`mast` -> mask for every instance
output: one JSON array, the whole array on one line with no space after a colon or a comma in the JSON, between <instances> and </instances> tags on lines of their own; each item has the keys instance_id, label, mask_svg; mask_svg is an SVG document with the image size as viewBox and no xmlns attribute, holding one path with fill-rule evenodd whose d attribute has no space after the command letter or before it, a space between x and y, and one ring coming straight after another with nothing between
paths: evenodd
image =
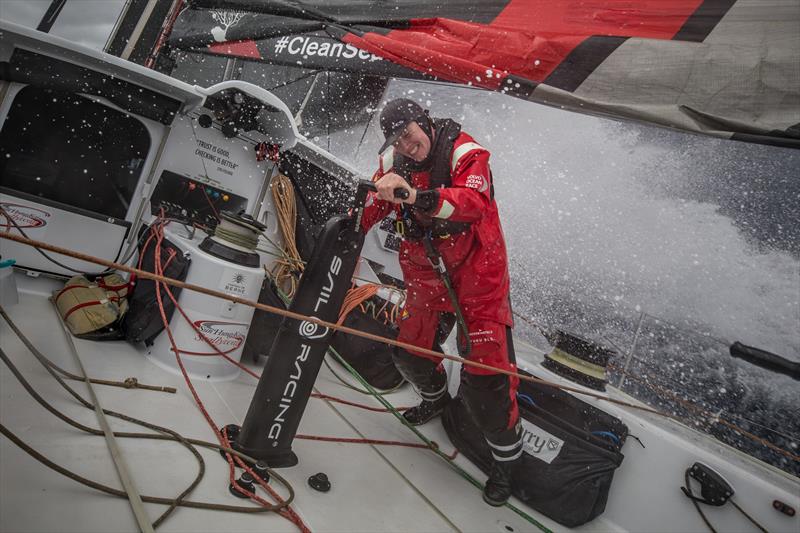
<instances>
[{"instance_id":1,"label":"mast","mask_svg":"<svg viewBox=\"0 0 800 533\"><path fill-rule=\"evenodd\" d=\"M53 0L45 13L36 29L42 32L49 33L56 20L66 3L66 0Z\"/></svg>"},{"instance_id":2,"label":"mast","mask_svg":"<svg viewBox=\"0 0 800 533\"><path fill-rule=\"evenodd\" d=\"M184 0L165 1L161 0L128 0L107 44L105 52L139 64L152 66L155 48L161 40L165 30L175 18L184 4Z\"/></svg>"}]
</instances>

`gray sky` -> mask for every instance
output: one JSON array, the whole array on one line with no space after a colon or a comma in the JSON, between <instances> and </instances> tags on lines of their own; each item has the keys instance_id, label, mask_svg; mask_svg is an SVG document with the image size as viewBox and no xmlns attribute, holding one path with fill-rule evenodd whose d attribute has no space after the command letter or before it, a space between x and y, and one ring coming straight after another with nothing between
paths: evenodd
<instances>
[{"instance_id":1,"label":"gray sky","mask_svg":"<svg viewBox=\"0 0 800 533\"><path fill-rule=\"evenodd\" d=\"M50 33L66 39L72 42L98 49L103 48L124 5L126 0L68 0ZM6 20L29 27L36 28L52 0L0 0L0 19Z\"/></svg>"}]
</instances>

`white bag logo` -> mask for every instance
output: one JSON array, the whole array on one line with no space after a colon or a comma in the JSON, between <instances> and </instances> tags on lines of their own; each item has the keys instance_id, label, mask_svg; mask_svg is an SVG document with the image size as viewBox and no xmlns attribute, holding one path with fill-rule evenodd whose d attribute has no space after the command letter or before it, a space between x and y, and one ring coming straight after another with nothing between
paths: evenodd
<instances>
[{"instance_id":1,"label":"white bag logo","mask_svg":"<svg viewBox=\"0 0 800 533\"><path fill-rule=\"evenodd\" d=\"M549 464L559 455L563 447L564 441L554 436L548 432L526 420L520 418L522 427L522 433L523 451L528 454Z\"/></svg>"}]
</instances>

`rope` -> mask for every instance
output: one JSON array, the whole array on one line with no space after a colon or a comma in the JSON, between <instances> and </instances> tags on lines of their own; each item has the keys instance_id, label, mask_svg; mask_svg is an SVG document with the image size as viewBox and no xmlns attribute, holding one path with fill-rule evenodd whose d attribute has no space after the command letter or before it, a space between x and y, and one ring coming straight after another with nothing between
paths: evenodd
<instances>
[{"instance_id":1,"label":"rope","mask_svg":"<svg viewBox=\"0 0 800 533\"><path fill-rule=\"evenodd\" d=\"M282 288L289 297L293 297L297 289L299 275L304 269L305 265L296 246L296 219L297 215L294 189L290 179L280 172L271 179L270 186L273 198L273 203L277 211L279 228L283 237L284 245L283 249L284 257L276 259L273 269L273 275L277 286Z\"/></svg>"},{"instance_id":2,"label":"rope","mask_svg":"<svg viewBox=\"0 0 800 533\"><path fill-rule=\"evenodd\" d=\"M307 440L328 442L349 443L376 445L384 445L405 447L426 449L430 449L429 444L409 443L398 441L392 441L372 439L361 439L338 437L331 437L297 434L295 438ZM451 454L443 454L443 456L452 461L460 454L456 448Z\"/></svg>"},{"instance_id":3,"label":"rope","mask_svg":"<svg viewBox=\"0 0 800 533\"><path fill-rule=\"evenodd\" d=\"M379 286L374 284L365 284L365 285L354 287L348 290L341 308L338 320L336 325L342 325L347 315L354 309L362 304L362 302L371 298L377 294Z\"/></svg>"},{"instance_id":4,"label":"rope","mask_svg":"<svg viewBox=\"0 0 800 533\"><path fill-rule=\"evenodd\" d=\"M123 437L178 441L190 450L198 461L200 468L194 482L176 498L172 500L163 497L157 501L142 495L142 501L169 504L169 508L153 523L153 528L157 528L177 506L185 505L184 498L197 487L205 473L205 462L193 445L220 448L214 445L193 439L187 439L170 429L155 425L115 412L103 409L103 413L163 433L162 435L141 433L113 432L114 437ZM63 414L42 398L7 357L0 348L0 357L33 399L58 418L75 428L93 435L104 435L101 430L85 426ZM88 486L123 497L128 497L126 492L108 488L81 478L45 459L19 440L7 435L22 449L47 466L71 478ZM83 406L93 410L96 406L82 397L64 382L53 370L54 364L33 347L32 353L59 384ZM199 504L190 506L215 510L215 504ZM282 477L276 476L278 480L287 487L293 496L293 490ZM251 508L242 507L238 509L248 512ZM28 341L20 332L20 340Z\"/></svg>"},{"instance_id":5,"label":"rope","mask_svg":"<svg viewBox=\"0 0 800 533\"><path fill-rule=\"evenodd\" d=\"M337 373L329 364L327 358L323 358L323 362L335 378L344 386L354 391L367 395L371 394L369 391L361 389L351 384ZM396 317L398 313L398 307L405 301L405 291L399 291L394 287L386 285L380 286L381 287L387 288L391 291L399 292L401 297L397 304L392 307L392 313L389 317L392 322L396 324ZM276 286L278 295L287 307L291 300L280 288ZM388 394L397 390L405 384L404 378L395 386L387 390L380 391L379 394ZM332 352L336 357L340 356L333 346L329 346L328 351ZM369 410L374 409L369 407L358 404L358 406ZM387 299L384 307L390 302ZM331 401L343 401L337 399Z\"/></svg>"},{"instance_id":6,"label":"rope","mask_svg":"<svg viewBox=\"0 0 800 533\"><path fill-rule=\"evenodd\" d=\"M202 458L191 445L196 445L228 453L252 463L258 461L242 453L225 446L196 439L188 439L169 429L112 411L103 408L104 414L154 430L164 433L163 435L142 433L114 432L115 437L140 438L158 440L172 440L180 442L188 447L196 456L201 466L201 473L192 488L199 482L204 470L204 462ZM94 409L94 405L80 395L60 378L56 372L62 370L34 347L0 306L0 313L25 345L58 383L83 406L89 409ZM76 428L94 435L103 435L100 430L85 426L71 419L56 409L41 397L0 349L0 357L31 396L46 409L63 421ZM286 487L290 495L284 503L265 510L278 510L289 504L294 498L294 492L291 486L284 478L270 469L269 474ZM154 523L155 527L159 520Z\"/></svg>"},{"instance_id":7,"label":"rope","mask_svg":"<svg viewBox=\"0 0 800 533\"><path fill-rule=\"evenodd\" d=\"M181 315L198 336L202 340L218 355L222 357L242 371L259 380L261 376L232 358L209 339L196 325L186 313L169 288L165 285L165 291ZM360 408L365 410L378 411L383 412L385 410L332 397L326 397L324 399ZM161 230L158 226L152 225L154 235L158 235ZM287 301L287 296L278 289L281 298ZM321 397L323 396L313 392L310 397ZM179 352L185 354L189 353L182 350ZM178 348L174 345L173 349ZM147 246L151 240L148 240ZM390 392L396 389L391 389ZM0 306L0 313L2 309Z\"/></svg>"},{"instance_id":8,"label":"rope","mask_svg":"<svg viewBox=\"0 0 800 533\"><path fill-rule=\"evenodd\" d=\"M464 478L477 488L483 491L483 485L454 462L454 459L442 452L437 443L429 439L414 426L408 423L397 408L394 407L384 396L380 394L351 366L342 358L334 353L338 362L344 366L365 388L405 426L409 429L431 450L444 460ZM540 523L534 518L507 501L504 505L536 527L541 531L545 533L553 533L547 527Z\"/></svg>"},{"instance_id":9,"label":"rope","mask_svg":"<svg viewBox=\"0 0 800 533\"><path fill-rule=\"evenodd\" d=\"M127 494L123 491L96 482L78 475L49 460L27 444L0 423L0 432L29 455L46 466L67 477L97 490L119 497L126 498ZM212 504L187 500L182 500L178 505L184 507L248 513L268 512L275 510L262 507L246 507L221 504ZM141 495L142 502L172 505L174 500L167 498Z\"/></svg>"},{"instance_id":10,"label":"rope","mask_svg":"<svg viewBox=\"0 0 800 533\"><path fill-rule=\"evenodd\" d=\"M231 447L225 431L218 431L218 426L210 416L192 383L185 368L171 330L165 311L161 294L161 283L155 283L159 312L171 345L175 353L176 361L193 398L201 413L219 441L222 446ZM230 485L237 491L264 506L270 506L268 502L256 494L242 487L235 478L235 462L252 476L254 480L272 495L279 502L283 501L275 491L239 457L234 457L226 453L225 457L229 465L229 477ZM163 272L161 262L161 244L164 238L163 229L163 223L153 229L157 234L154 265L157 275L163 277ZM310 531L297 514L289 506L279 511L279 514L294 523L304 533ZM164 288L177 307L177 303L166 283Z\"/></svg>"},{"instance_id":11,"label":"rope","mask_svg":"<svg viewBox=\"0 0 800 533\"><path fill-rule=\"evenodd\" d=\"M338 325L313 317L233 296L214 290L176 280L123 265L49 244L6 233L0 233L0 238L14 241L98 264L137 275L142 278L151 279L164 284L224 299L297 320L303 320L338 331L342 331L359 337L399 347L419 353L453 361L496 373L517 377L518 379L582 395L625 407L677 420L676 416L648 407L618 400L577 388L554 383L538 378L468 360L458 356L437 352L406 343L360 331L356 329ZM773 445L767 446L791 459L800 462L800 456L779 448ZM745 436L753 435L736 426L730 425ZM757 442L763 443L763 439L753 436Z\"/></svg>"},{"instance_id":12,"label":"rope","mask_svg":"<svg viewBox=\"0 0 800 533\"><path fill-rule=\"evenodd\" d=\"M245 233L238 231L226 229L220 224L214 229L214 236L218 237L223 240L250 250L255 250L258 243L258 235L253 231Z\"/></svg>"},{"instance_id":13,"label":"rope","mask_svg":"<svg viewBox=\"0 0 800 533\"><path fill-rule=\"evenodd\" d=\"M372 395L369 391L361 389L353 385L346 380L335 371L328 362L326 357L322 361L331 373L343 386L356 392L367 395ZM385 394L389 394L396 391L406 383L404 379L395 386L389 389L378 391L378 394L384 395ZM333 347L329 347L329 351L339 358L340 356L338 353Z\"/></svg>"},{"instance_id":14,"label":"rope","mask_svg":"<svg viewBox=\"0 0 800 533\"><path fill-rule=\"evenodd\" d=\"M708 422L717 423L727 427L752 440L759 443L775 452L795 461L800 462L800 456L779 447L765 439L747 431L740 427L732 423L725 420L716 414L701 407L688 400L682 399L671 391L663 388L651 383L647 380L631 374L627 372L615 365L611 364L609 368L620 372L627 377L644 385L661 397L669 399L679 404L688 410L704 417ZM680 417L675 414L668 414L655 411L659 415L679 421Z\"/></svg>"},{"instance_id":15,"label":"rope","mask_svg":"<svg viewBox=\"0 0 800 533\"><path fill-rule=\"evenodd\" d=\"M133 377L129 377L122 381L118 381L90 378L89 381L94 384L97 384L131 389L136 388L175 394L177 390L173 387L148 385L139 383L137 378ZM0 304L0 314L5 320L18 337L32 353L36 354L36 349L17 327L5 311L5 310ZM48 360L47 365L54 369L68 379L84 382L84 378L65 370Z\"/></svg>"},{"instance_id":16,"label":"rope","mask_svg":"<svg viewBox=\"0 0 800 533\"><path fill-rule=\"evenodd\" d=\"M717 533L717 531L710 522L700 506L699 503L703 503L703 501L695 496L694 495L691 487L689 469L685 473L685 484L684 491L686 495L691 501L705 524L712 533ZM770 533L764 527L746 512L733 500L729 499L728 501L746 518L763 533Z\"/></svg>"},{"instance_id":17,"label":"rope","mask_svg":"<svg viewBox=\"0 0 800 533\"><path fill-rule=\"evenodd\" d=\"M141 495L124 457L115 438L92 385L88 378L82 361L78 353L71 336L63 319L58 314L61 327L73 356L81 373L88 390L98 422L102 430L114 464L121 482L124 488L133 513L140 530L144 533L150 533L154 530L141 499Z\"/></svg>"},{"instance_id":18,"label":"rope","mask_svg":"<svg viewBox=\"0 0 800 533\"><path fill-rule=\"evenodd\" d=\"M731 499L730 502L733 506L753 524L761 531L764 533L768 533L768 531L759 523L739 506L735 501Z\"/></svg>"}]
</instances>

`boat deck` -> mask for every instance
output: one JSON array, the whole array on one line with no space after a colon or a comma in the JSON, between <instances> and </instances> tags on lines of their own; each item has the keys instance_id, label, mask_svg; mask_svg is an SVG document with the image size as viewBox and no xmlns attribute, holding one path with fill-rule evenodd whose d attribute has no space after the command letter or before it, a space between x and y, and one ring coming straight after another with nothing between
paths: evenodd
<instances>
[{"instance_id":1,"label":"boat deck","mask_svg":"<svg viewBox=\"0 0 800 533\"><path fill-rule=\"evenodd\" d=\"M482 503L480 492L431 451L415 448L296 439L293 448L300 459L298 466L279 470L297 492L292 507L312 531L526 531L534 527L509 509L493 509ZM0 531L64 531L87 532L133 531L137 526L128 501L95 491L48 469L4 438L2 444ZM182 377L171 374L151 363L142 352L123 341L101 342L72 339L90 377L115 381L135 376L140 383L176 387L177 394L94 385L101 407L170 428L186 437L214 440ZM0 417L6 427L51 460L87 478L115 487L121 486L104 439L68 426L47 412L28 395L5 365L0 376ZM196 459L178 443L120 437L118 444L141 494L173 498L191 483L198 468ZM297 433L307 435L417 442L416 437L390 414L370 411L311 397ZM7 309L14 322L40 351L65 370L80 373L53 307L42 294L20 293L20 303ZM95 413L81 406L60 387L3 321L0 330L2 348L39 394L69 416L88 426L99 427ZM161 525L159 531L297 531L296 525L273 513L242 514L180 508ZM236 380L225 382L194 381L194 385L209 414L218 425L241 424L257 383L254 378L242 372ZM204 479L189 499L235 505L248 505L228 492L228 466L218 452L201 448L207 469ZM345 387L323 366L316 385L317 392L378 407L378 401ZM449 453L452 448L440 424L434 422L421 429ZM326 473L333 486L326 494L310 488L307 479L318 472ZM418 401L409 386L389 396L395 405L409 405ZM138 426L109 416L110 426L116 431L148 431ZM459 465L481 480L485 477L468 460L457 458ZM148 516L154 521L166 506L145 503ZM83 397L88 397L85 384L68 381ZM270 484L284 496L286 492L275 480Z\"/></svg>"},{"instance_id":2,"label":"boat deck","mask_svg":"<svg viewBox=\"0 0 800 533\"><path fill-rule=\"evenodd\" d=\"M539 528L509 508L491 508L482 501L480 492L440 457L425 449L380 445L325 442L297 438L293 447L301 462L296 466L279 470L297 492L292 507L312 531L421 531L508 532L535 531ZM597 531L703 531L703 522L680 491L684 470L697 459L719 468L737 489L737 501L771 531L796 531L797 519L780 516L770 508L773 498L799 507L798 482L676 423L660 421L605 403L600 407L621 418L648 447L644 448L630 439L623 449L626 458L617 472L605 514L578 530ZM129 502L86 487L43 466L4 437L0 441L0 531L17 532L51 531L100 532L138 530ZM94 385L101 407L171 428L185 436L210 441L214 438L181 376L164 371L146 358L143 351L125 342L96 342L72 339L89 376L117 381L136 376L140 383L176 387L177 394ZM0 373L0 418L4 426L51 460L87 478L115 487L121 486L105 440L69 426L48 413L31 398L4 364ZM141 494L173 498L190 484L198 469L197 461L185 448L174 442L121 438L117 442ZM374 412L311 397L297 433L325 437L366 438L415 443L417 438L390 414ZM60 367L72 372L80 372L59 320L47 297L56 286L51 280L20 277L20 302L5 310L36 347ZM58 385L4 322L0 322L0 346L38 393L64 413L88 426L99 427L95 413L81 406ZM297 531L297 526L274 513L247 514L179 508L160 526L158 531ZM234 382L195 381L194 386L217 426L242 422L256 386L256 379L243 373ZM217 451L200 448L206 464L206 476L188 499L234 505L251 504L228 493L228 466ZM345 387L324 365L315 385L319 393L378 407L375 399ZM713 525L722 531L751 531L753 526L729 506L705 509ZM448 454L454 449L438 420L420 428ZM418 400L409 386L387 396L394 405L414 405ZM320 471L328 475L333 487L325 494L312 489L306 480ZM511 498L512 502L552 531L566 529ZM486 477L462 455L454 461L482 483ZM148 431L115 418L108 419L116 431ZM521 341L517 345L519 359L531 361L539 355ZM149 520L155 520L166 507L144 503ZM87 397L86 384L68 381L78 392ZM285 496L287 491L273 480L271 486Z\"/></svg>"}]
</instances>

